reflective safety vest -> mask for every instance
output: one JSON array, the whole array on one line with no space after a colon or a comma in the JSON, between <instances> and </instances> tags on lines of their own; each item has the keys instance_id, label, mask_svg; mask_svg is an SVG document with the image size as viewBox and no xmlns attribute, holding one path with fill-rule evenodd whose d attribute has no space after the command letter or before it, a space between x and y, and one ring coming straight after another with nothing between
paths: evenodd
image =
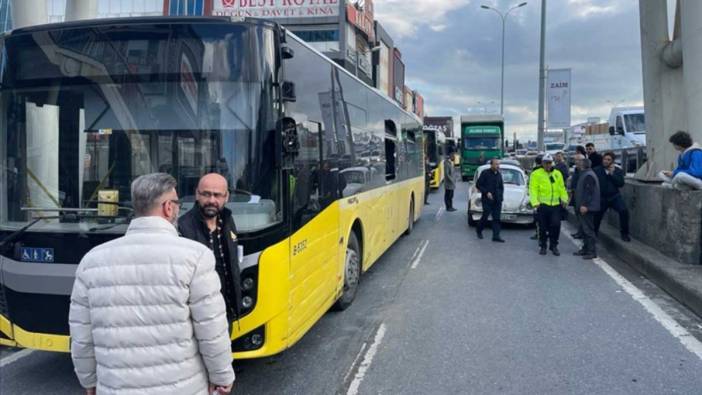
<instances>
[{"instance_id":1,"label":"reflective safety vest","mask_svg":"<svg viewBox=\"0 0 702 395\"><path fill-rule=\"evenodd\" d=\"M558 206L562 202L567 203L569 198L561 172L553 168L550 173L546 172L543 168L539 168L530 174L529 185L529 195L531 206L543 205L550 206Z\"/></svg>"}]
</instances>

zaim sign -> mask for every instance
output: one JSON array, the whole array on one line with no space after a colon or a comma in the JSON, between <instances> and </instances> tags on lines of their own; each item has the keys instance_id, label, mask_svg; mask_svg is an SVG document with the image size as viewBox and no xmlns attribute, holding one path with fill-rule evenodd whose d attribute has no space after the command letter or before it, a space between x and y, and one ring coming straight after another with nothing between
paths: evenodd
<instances>
[{"instance_id":1,"label":"zaim sign","mask_svg":"<svg viewBox=\"0 0 702 395\"><path fill-rule=\"evenodd\" d=\"M548 99L548 128L566 128L571 126L571 69L553 69L548 71L548 81L547 85Z\"/></svg>"},{"instance_id":2,"label":"zaim sign","mask_svg":"<svg viewBox=\"0 0 702 395\"><path fill-rule=\"evenodd\" d=\"M269 19L286 18L321 17L339 16L340 0L214 0L212 14L216 16L252 17Z\"/></svg>"}]
</instances>

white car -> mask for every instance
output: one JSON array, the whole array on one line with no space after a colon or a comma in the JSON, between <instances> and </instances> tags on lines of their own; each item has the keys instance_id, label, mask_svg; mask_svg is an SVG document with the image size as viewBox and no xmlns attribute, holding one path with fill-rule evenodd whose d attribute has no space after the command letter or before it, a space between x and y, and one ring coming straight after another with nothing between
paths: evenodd
<instances>
[{"instance_id":1,"label":"white car","mask_svg":"<svg viewBox=\"0 0 702 395\"><path fill-rule=\"evenodd\" d=\"M504 184L504 196L502 208L501 222L528 225L534 225L534 210L529 203L528 188L528 180L524 171L518 166L502 163L500 166ZM476 187L477 180L482 172L489 169L490 165L483 165L476 172L474 180L470 189L468 202L468 222L470 226L475 226L482 216L482 209L481 194Z\"/></svg>"}]
</instances>

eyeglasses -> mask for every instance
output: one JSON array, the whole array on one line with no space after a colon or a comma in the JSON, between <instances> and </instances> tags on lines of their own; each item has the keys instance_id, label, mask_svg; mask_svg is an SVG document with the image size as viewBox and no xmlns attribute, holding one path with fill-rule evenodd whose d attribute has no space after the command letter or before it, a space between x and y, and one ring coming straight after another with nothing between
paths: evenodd
<instances>
[{"instance_id":1,"label":"eyeglasses","mask_svg":"<svg viewBox=\"0 0 702 395\"><path fill-rule=\"evenodd\" d=\"M201 191L197 191L197 193L201 196L205 198L209 198L213 197L217 199L223 199L226 197L226 193L219 192Z\"/></svg>"}]
</instances>

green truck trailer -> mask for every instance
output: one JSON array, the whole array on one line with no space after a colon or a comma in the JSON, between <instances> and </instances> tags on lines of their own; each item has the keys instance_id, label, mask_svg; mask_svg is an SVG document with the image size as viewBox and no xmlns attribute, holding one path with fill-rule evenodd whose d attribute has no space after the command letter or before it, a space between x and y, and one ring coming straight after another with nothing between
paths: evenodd
<instances>
[{"instance_id":1,"label":"green truck trailer","mask_svg":"<svg viewBox=\"0 0 702 395\"><path fill-rule=\"evenodd\" d=\"M461 117L461 172L463 181L467 181L473 178L476 171L480 166L485 164L491 158L502 158L504 154L504 118L499 115L471 115Z\"/></svg>"}]
</instances>

